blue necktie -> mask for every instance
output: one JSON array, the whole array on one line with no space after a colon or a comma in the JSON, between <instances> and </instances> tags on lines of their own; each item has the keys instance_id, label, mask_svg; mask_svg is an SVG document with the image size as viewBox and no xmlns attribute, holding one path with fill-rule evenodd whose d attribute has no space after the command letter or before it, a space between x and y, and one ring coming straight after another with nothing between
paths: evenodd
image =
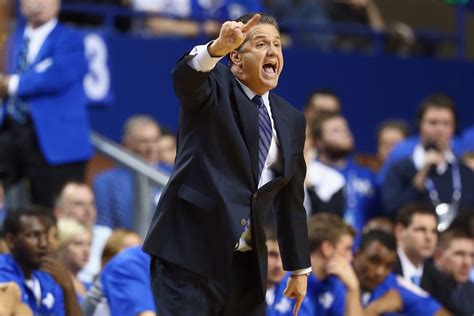
<instances>
[{"instance_id":1,"label":"blue necktie","mask_svg":"<svg viewBox=\"0 0 474 316\"><path fill-rule=\"evenodd\" d=\"M25 124L27 121L29 112L28 105L25 100L17 96L11 96L7 104L7 114L15 121L20 124ZM18 59L17 74L21 74L28 66L28 60L27 60L29 45L29 38L25 36L19 54Z\"/></svg>"},{"instance_id":2,"label":"blue necktie","mask_svg":"<svg viewBox=\"0 0 474 316\"><path fill-rule=\"evenodd\" d=\"M256 95L252 100L257 106L258 110L258 117L259 125L258 123L259 131L259 165L259 179L265 164L271 143L272 137L272 127L270 118L267 110L260 95Z\"/></svg>"},{"instance_id":3,"label":"blue necktie","mask_svg":"<svg viewBox=\"0 0 474 316\"><path fill-rule=\"evenodd\" d=\"M421 280L420 276L416 275L413 275L411 278L412 283L413 283L418 286L420 286L420 282Z\"/></svg>"}]
</instances>

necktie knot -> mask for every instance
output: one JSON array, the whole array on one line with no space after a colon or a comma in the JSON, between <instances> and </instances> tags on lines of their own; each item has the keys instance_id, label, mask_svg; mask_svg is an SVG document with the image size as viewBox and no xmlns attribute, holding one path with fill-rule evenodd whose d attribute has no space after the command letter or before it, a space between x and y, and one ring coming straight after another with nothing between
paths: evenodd
<instances>
[{"instance_id":1,"label":"necktie knot","mask_svg":"<svg viewBox=\"0 0 474 316\"><path fill-rule=\"evenodd\" d=\"M258 107L260 107L264 105L262 96L258 95L255 95L252 100Z\"/></svg>"}]
</instances>

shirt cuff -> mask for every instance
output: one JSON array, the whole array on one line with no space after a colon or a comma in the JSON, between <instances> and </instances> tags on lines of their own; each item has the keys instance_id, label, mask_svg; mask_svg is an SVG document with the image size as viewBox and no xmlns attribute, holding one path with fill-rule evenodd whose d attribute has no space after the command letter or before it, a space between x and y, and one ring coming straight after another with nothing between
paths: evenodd
<instances>
[{"instance_id":1,"label":"shirt cuff","mask_svg":"<svg viewBox=\"0 0 474 316\"><path fill-rule=\"evenodd\" d=\"M211 57L209 53L207 47L213 42L210 42L205 45L201 45L195 46L189 54L190 58L188 61L188 65L197 71L203 72L207 72L211 71L224 56L220 57Z\"/></svg>"},{"instance_id":2,"label":"shirt cuff","mask_svg":"<svg viewBox=\"0 0 474 316\"><path fill-rule=\"evenodd\" d=\"M291 271L291 275L293 276L300 275L308 275L312 272L312 268L310 267L306 268L300 269L293 271Z\"/></svg>"},{"instance_id":3,"label":"shirt cuff","mask_svg":"<svg viewBox=\"0 0 474 316\"><path fill-rule=\"evenodd\" d=\"M13 75L11 75L8 82L8 92L9 96L14 96L17 94L19 82L19 76L15 74Z\"/></svg>"}]
</instances>

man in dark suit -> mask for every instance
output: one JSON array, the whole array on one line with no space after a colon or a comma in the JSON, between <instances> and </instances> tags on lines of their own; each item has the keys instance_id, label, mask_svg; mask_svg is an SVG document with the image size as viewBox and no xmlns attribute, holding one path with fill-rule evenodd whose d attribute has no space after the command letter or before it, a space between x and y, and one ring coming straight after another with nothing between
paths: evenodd
<instances>
[{"instance_id":1,"label":"man in dark suit","mask_svg":"<svg viewBox=\"0 0 474 316\"><path fill-rule=\"evenodd\" d=\"M92 147L89 140L89 126L86 108L86 99L82 84L83 78L87 71L87 63L85 58L82 36L75 31L58 23L59 0L21 0L21 10L26 19L26 24L19 27L9 39L6 63L6 74L0 74L0 98L6 102L0 103L0 177L4 176L7 189L20 179L29 178L33 203L52 206L54 197L68 180L83 181L86 162L92 154Z\"/></svg>"},{"instance_id":2,"label":"man in dark suit","mask_svg":"<svg viewBox=\"0 0 474 316\"><path fill-rule=\"evenodd\" d=\"M263 227L266 212L273 208L284 270L293 271L284 294L297 299L296 314L306 292L307 275L311 270L310 265L305 212L303 207L305 167L303 152L305 133L305 117L285 101L269 91L276 87L283 65L280 35L275 21L270 15L250 14L223 24L218 38L207 45L197 46L180 60L173 71L174 87L181 104L178 145L175 169L162 195L143 248L152 255L151 266L152 286L160 315L264 315L267 266L267 257ZM228 54L230 61L229 68L218 61Z\"/></svg>"},{"instance_id":3,"label":"man in dark suit","mask_svg":"<svg viewBox=\"0 0 474 316\"><path fill-rule=\"evenodd\" d=\"M437 228L437 218L434 208L428 205L419 203L415 203L404 206L398 213L395 226L395 235L397 239L397 261L394 268L394 272L402 276L413 283L425 289L432 277L432 265L429 261L432 257L435 251L438 237Z\"/></svg>"}]
</instances>

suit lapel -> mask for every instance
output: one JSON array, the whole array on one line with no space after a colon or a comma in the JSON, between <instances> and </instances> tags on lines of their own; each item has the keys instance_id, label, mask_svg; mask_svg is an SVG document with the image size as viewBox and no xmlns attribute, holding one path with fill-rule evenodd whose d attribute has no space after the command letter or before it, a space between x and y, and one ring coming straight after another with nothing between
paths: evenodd
<instances>
[{"instance_id":1,"label":"suit lapel","mask_svg":"<svg viewBox=\"0 0 474 316\"><path fill-rule=\"evenodd\" d=\"M258 138L259 140L258 131L258 114L256 105L250 100L248 98L239 86L240 85L235 81L234 89L234 93L236 100L236 106L238 110L241 123L242 132L250 157L253 178L256 189L258 182Z\"/></svg>"},{"instance_id":2,"label":"suit lapel","mask_svg":"<svg viewBox=\"0 0 474 316\"><path fill-rule=\"evenodd\" d=\"M283 176L285 176L289 170L291 154L291 140L289 132L289 128L286 115L282 110L282 107L273 96L270 92L269 96L270 104L276 132L280 143L280 151L282 155L283 167Z\"/></svg>"}]
</instances>

